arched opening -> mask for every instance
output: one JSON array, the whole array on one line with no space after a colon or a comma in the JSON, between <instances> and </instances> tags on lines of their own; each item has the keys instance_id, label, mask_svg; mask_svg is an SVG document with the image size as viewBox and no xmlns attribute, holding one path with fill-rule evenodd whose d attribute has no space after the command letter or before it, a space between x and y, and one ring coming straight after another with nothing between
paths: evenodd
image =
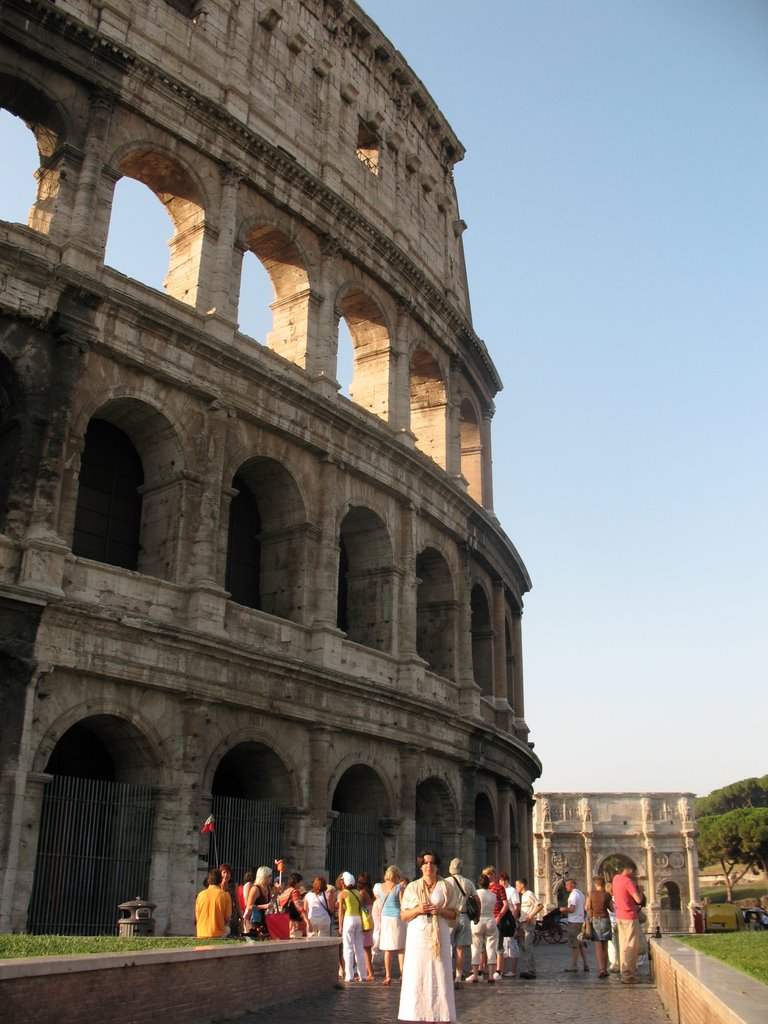
<instances>
[{"instance_id":1,"label":"arched opening","mask_svg":"<svg viewBox=\"0 0 768 1024\"><path fill-rule=\"evenodd\" d=\"M468 494L479 504L483 504L482 469L483 456L482 438L479 419L473 403L465 397L460 404L460 430L461 472L467 482Z\"/></svg>"},{"instance_id":2,"label":"arched opening","mask_svg":"<svg viewBox=\"0 0 768 1024\"><path fill-rule=\"evenodd\" d=\"M353 377L354 371L354 344L346 320L341 316L338 326L337 361L336 378L339 385L339 393L346 398L351 399Z\"/></svg>"},{"instance_id":3,"label":"arched opening","mask_svg":"<svg viewBox=\"0 0 768 1024\"><path fill-rule=\"evenodd\" d=\"M27 925L29 932L48 934L114 934L117 905L138 895L148 899L154 805L151 787L152 770L147 745L132 725L114 716L102 715L80 720L62 735L49 757L46 772L54 777L44 791L34 878Z\"/></svg>"},{"instance_id":4,"label":"arched opening","mask_svg":"<svg viewBox=\"0 0 768 1024\"><path fill-rule=\"evenodd\" d=\"M108 236L104 259L106 265L133 279L162 292L169 267L169 238L173 232L173 225L168 210L153 190L143 183L126 176L118 180L114 188Z\"/></svg>"},{"instance_id":5,"label":"arched opening","mask_svg":"<svg viewBox=\"0 0 768 1024\"><path fill-rule=\"evenodd\" d=\"M680 911L682 907L680 889L677 883L673 881L666 881L660 887L659 891L660 909L663 911Z\"/></svg>"},{"instance_id":6,"label":"arched opening","mask_svg":"<svg viewBox=\"0 0 768 1024\"><path fill-rule=\"evenodd\" d=\"M471 637L474 680L485 697L493 697L493 633L491 613L488 600L484 590L480 584L475 584L471 592Z\"/></svg>"},{"instance_id":7,"label":"arched opening","mask_svg":"<svg viewBox=\"0 0 768 1024\"><path fill-rule=\"evenodd\" d=\"M67 158L63 120L55 105L47 96L25 81L0 73L0 103L2 118L0 125L4 144L0 188L4 204L0 210L3 219L23 224L43 234L50 234L60 190L66 177L62 173ZM29 174L38 184L28 186L24 180Z\"/></svg>"},{"instance_id":8,"label":"arched opening","mask_svg":"<svg viewBox=\"0 0 768 1024\"><path fill-rule=\"evenodd\" d=\"M106 404L90 422L84 440L73 529L73 552L77 555L136 570L146 575L169 580L174 579L178 567L184 480L181 454L177 439L170 425L158 411L135 399L123 398ZM139 523L138 537L136 533L137 515Z\"/></svg>"},{"instance_id":9,"label":"arched opening","mask_svg":"<svg viewBox=\"0 0 768 1024\"><path fill-rule=\"evenodd\" d=\"M294 241L271 225L262 225L249 230L244 237L243 246L255 255L262 265L270 281L274 296L269 306L272 313L271 328L266 334L265 340L267 347L288 360L302 367L306 366L307 356L310 285L305 259ZM262 278L259 278L258 301L267 296L268 291ZM240 302L244 297L243 287L248 285L248 280L241 280ZM248 295L249 304L255 296Z\"/></svg>"},{"instance_id":10,"label":"arched opening","mask_svg":"<svg viewBox=\"0 0 768 1024\"><path fill-rule=\"evenodd\" d=\"M233 480L233 488L237 491L230 506L226 577L225 585L235 602L288 620L300 622L303 614L306 565L307 527L303 500L294 479L279 462L266 458L254 458L241 467Z\"/></svg>"},{"instance_id":11,"label":"arched opening","mask_svg":"<svg viewBox=\"0 0 768 1024\"><path fill-rule=\"evenodd\" d=\"M143 466L134 446L125 433L110 423L94 418L88 425L80 469L78 497L72 545L74 555L133 570L138 568L142 504L141 489L144 482Z\"/></svg>"},{"instance_id":12,"label":"arched opening","mask_svg":"<svg viewBox=\"0 0 768 1024\"><path fill-rule=\"evenodd\" d=\"M492 806L487 794L480 793L475 797L475 876L479 875L483 868L491 864L495 865L498 858L498 831Z\"/></svg>"},{"instance_id":13,"label":"arched opening","mask_svg":"<svg viewBox=\"0 0 768 1024\"><path fill-rule=\"evenodd\" d=\"M3 148L3 159L0 163L0 219L27 225L31 218L30 212L35 203L37 192L36 180L40 161L40 156L33 131L22 119L4 108L0 108L0 136Z\"/></svg>"},{"instance_id":14,"label":"arched opening","mask_svg":"<svg viewBox=\"0 0 768 1024\"><path fill-rule=\"evenodd\" d=\"M131 153L122 160L118 168L120 174L143 184L153 193L165 209L173 224L173 234L168 244L168 270L163 284L169 296L194 307L197 303L201 259L205 227L205 210L199 190L188 171L177 161L163 154L148 149ZM121 202L127 194L135 217L134 204L139 194L134 188L125 193L115 191L115 197ZM115 249L108 238L108 251L113 258ZM144 242L140 251L144 252L147 248ZM110 237L113 228L110 222Z\"/></svg>"},{"instance_id":15,"label":"arched opening","mask_svg":"<svg viewBox=\"0 0 768 1024\"><path fill-rule=\"evenodd\" d=\"M607 882L611 882L614 876L624 870L628 866L636 869L636 863L627 856L621 853L612 853L603 859L598 866L596 873L602 874Z\"/></svg>"},{"instance_id":16,"label":"arched opening","mask_svg":"<svg viewBox=\"0 0 768 1024\"><path fill-rule=\"evenodd\" d=\"M448 678L454 678L455 666L454 648L455 644L455 625L458 612L450 570L443 556L436 549L428 548L419 554L416 561L417 592L417 654L426 661L430 670L436 674Z\"/></svg>"},{"instance_id":17,"label":"arched opening","mask_svg":"<svg viewBox=\"0 0 768 1024\"><path fill-rule=\"evenodd\" d=\"M388 814L388 801L385 787L379 775L367 765L356 764L346 770L337 784L332 801L332 810L335 814L329 833L328 860L328 876L332 881L343 871L349 871L356 875L366 870L373 878L381 877L382 865L382 846L381 819Z\"/></svg>"},{"instance_id":18,"label":"arched opening","mask_svg":"<svg viewBox=\"0 0 768 1024\"><path fill-rule=\"evenodd\" d=\"M270 866L283 851L283 812L293 804L289 771L275 751L261 743L250 741L237 744L222 757L213 778L211 804L215 824L213 833L209 833L208 863L210 868L223 861L232 864L234 881L239 884L245 871L252 866L265 865Z\"/></svg>"},{"instance_id":19,"label":"arched opening","mask_svg":"<svg viewBox=\"0 0 768 1024\"><path fill-rule=\"evenodd\" d=\"M447 403L445 383L437 363L431 354L423 349L417 349L411 357L410 370L410 427L416 439L416 447L434 460L441 468L446 468L447 436Z\"/></svg>"},{"instance_id":20,"label":"arched opening","mask_svg":"<svg viewBox=\"0 0 768 1024\"><path fill-rule=\"evenodd\" d=\"M351 508L341 523L339 549L339 577L337 607L337 624L351 641L376 650L389 651L392 645L393 587L394 568L391 542L384 523L369 508Z\"/></svg>"},{"instance_id":21,"label":"arched opening","mask_svg":"<svg viewBox=\"0 0 768 1024\"><path fill-rule=\"evenodd\" d=\"M243 254L241 267L240 288L238 303L238 326L240 331L264 345L273 323L272 304L275 299L274 287L265 267L253 252L246 250Z\"/></svg>"},{"instance_id":22,"label":"arched opening","mask_svg":"<svg viewBox=\"0 0 768 1024\"><path fill-rule=\"evenodd\" d=\"M359 290L353 290L346 293L339 301L338 305L351 339L353 350L352 378L349 388L349 396L352 401L383 419L387 419L389 410L390 342L389 333L382 311L370 296Z\"/></svg>"},{"instance_id":23,"label":"arched opening","mask_svg":"<svg viewBox=\"0 0 768 1024\"><path fill-rule=\"evenodd\" d=\"M448 788L441 779L429 778L418 784L416 791L415 820L415 843L416 853L425 848L434 848L445 862L449 850L446 847L446 833L453 825L453 802ZM443 863L443 874L447 873L447 863Z\"/></svg>"}]
</instances>

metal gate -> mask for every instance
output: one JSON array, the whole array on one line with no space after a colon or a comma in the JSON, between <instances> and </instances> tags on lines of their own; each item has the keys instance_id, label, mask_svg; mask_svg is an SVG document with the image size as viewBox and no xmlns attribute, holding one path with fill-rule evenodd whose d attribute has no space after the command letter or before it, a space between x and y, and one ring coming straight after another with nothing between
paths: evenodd
<instances>
[{"instance_id":1,"label":"metal gate","mask_svg":"<svg viewBox=\"0 0 768 1024\"><path fill-rule=\"evenodd\" d=\"M438 825L421 823L417 820L415 828L415 853L417 857L423 849L431 848L435 850L441 858L441 860L444 860L442 848L442 828ZM448 863L442 863L441 874L447 874Z\"/></svg>"},{"instance_id":2,"label":"metal gate","mask_svg":"<svg viewBox=\"0 0 768 1024\"><path fill-rule=\"evenodd\" d=\"M153 813L153 799L150 787L55 775L44 791L34 878L28 916L28 931L37 934L93 935L115 933L119 904L137 897L148 899Z\"/></svg>"},{"instance_id":3,"label":"metal gate","mask_svg":"<svg viewBox=\"0 0 768 1024\"><path fill-rule=\"evenodd\" d=\"M236 885L241 883L245 871L250 867L268 866L274 869L274 860L282 856L283 829L282 810L277 803L214 795L212 801L212 811L214 818L214 832L210 834L208 859L209 870L221 863L229 863L233 870L233 880Z\"/></svg>"},{"instance_id":4,"label":"metal gate","mask_svg":"<svg viewBox=\"0 0 768 1024\"><path fill-rule=\"evenodd\" d=\"M380 848L380 831L379 818L347 813L339 813L332 823L329 833L328 854L328 868L329 878L332 883L344 871L349 871L355 875L361 872L368 872L374 881L381 877Z\"/></svg>"}]
</instances>

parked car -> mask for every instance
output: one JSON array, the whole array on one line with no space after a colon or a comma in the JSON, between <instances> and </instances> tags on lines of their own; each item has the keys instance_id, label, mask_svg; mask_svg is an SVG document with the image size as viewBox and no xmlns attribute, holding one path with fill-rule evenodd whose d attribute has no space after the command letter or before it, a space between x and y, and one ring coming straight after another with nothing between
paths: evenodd
<instances>
[{"instance_id":1,"label":"parked car","mask_svg":"<svg viewBox=\"0 0 768 1024\"><path fill-rule=\"evenodd\" d=\"M754 930L759 930L768 929L768 912L758 907L751 907L749 908L742 908L742 913L747 927Z\"/></svg>"}]
</instances>

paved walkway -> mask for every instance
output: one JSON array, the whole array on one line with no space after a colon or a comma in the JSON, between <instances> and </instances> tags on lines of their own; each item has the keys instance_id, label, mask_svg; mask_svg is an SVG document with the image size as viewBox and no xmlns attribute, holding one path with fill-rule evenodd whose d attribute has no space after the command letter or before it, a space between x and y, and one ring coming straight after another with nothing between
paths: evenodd
<instances>
[{"instance_id":1,"label":"paved walkway","mask_svg":"<svg viewBox=\"0 0 768 1024\"><path fill-rule=\"evenodd\" d=\"M455 994L459 1024L507 1024L516 1019L527 1024L668 1024L669 1020L649 979L634 987L621 985L618 976L612 975L607 979L598 979L593 954L590 973L566 974L563 969L570 964L570 951L566 945L552 946L542 944L536 947L537 980L507 980L491 985L482 983L468 986ZM381 967L377 965L379 976L376 984L351 984L320 996L307 992L301 1000L266 1009L237 1018L236 1024L302 1024L305 1020L317 1024L386 1024L398 1020L399 984L387 987L380 985ZM300 979L287 979L285 983L300 986Z\"/></svg>"}]
</instances>

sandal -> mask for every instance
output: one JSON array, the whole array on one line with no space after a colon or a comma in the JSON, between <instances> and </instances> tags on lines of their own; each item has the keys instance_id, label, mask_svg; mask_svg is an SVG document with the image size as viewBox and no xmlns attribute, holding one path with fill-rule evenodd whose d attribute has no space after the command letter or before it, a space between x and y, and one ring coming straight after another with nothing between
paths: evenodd
<instances>
[{"instance_id":1,"label":"sandal","mask_svg":"<svg viewBox=\"0 0 768 1024\"><path fill-rule=\"evenodd\" d=\"M390 977L386 977L382 982L383 985L387 986L391 985L391 979Z\"/></svg>"}]
</instances>

